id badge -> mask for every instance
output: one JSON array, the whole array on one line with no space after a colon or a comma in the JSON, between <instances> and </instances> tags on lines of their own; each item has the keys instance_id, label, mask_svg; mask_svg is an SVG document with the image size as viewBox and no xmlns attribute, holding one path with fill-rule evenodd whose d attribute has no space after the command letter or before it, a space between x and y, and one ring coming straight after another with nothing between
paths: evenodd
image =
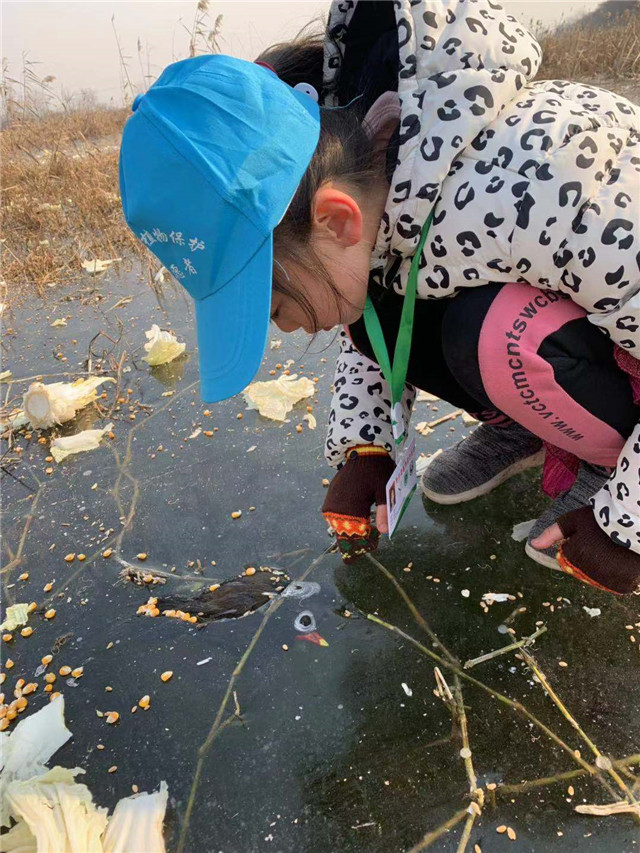
<instances>
[{"instance_id":1,"label":"id badge","mask_svg":"<svg viewBox=\"0 0 640 853\"><path fill-rule=\"evenodd\" d=\"M386 484L386 499L388 514L389 537L391 538L405 511L417 486L416 463L417 456L415 439L412 439L404 448L398 459L396 467L392 476Z\"/></svg>"}]
</instances>

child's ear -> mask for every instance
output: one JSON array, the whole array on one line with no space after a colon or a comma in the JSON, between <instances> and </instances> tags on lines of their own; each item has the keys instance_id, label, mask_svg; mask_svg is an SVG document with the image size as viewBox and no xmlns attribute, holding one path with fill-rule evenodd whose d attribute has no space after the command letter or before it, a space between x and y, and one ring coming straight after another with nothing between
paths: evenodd
<instances>
[{"instance_id":1,"label":"child's ear","mask_svg":"<svg viewBox=\"0 0 640 853\"><path fill-rule=\"evenodd\" d=\"M317 190L313 204L313 220L319 234L324 234L339 242L345 248L357 244L362 237L363 223L362 213L358 204L352 196L336 188L330 182Z\"/></svg>"}]
</instances>

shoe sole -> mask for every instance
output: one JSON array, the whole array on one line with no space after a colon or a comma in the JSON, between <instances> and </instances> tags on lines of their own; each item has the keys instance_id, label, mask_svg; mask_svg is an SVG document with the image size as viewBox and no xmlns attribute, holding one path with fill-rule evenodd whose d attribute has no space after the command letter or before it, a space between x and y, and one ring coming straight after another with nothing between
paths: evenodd
<instances>
[{"instance_id":1,"label":"shoe sole","mask_svg":"<svg viewBox=\"0 0 640 853\"><path fill-rule=\"evenodd\" d=\"M560 570L561 568L556 558L536 549L527 542L525 544L525 552L530 559L543 566L548 568Z\"/></svg>"},{"instance_id":2,"label":"shoe sole","mask_svg":"<svg viewBox=\"0 0 640 853\"><path fill-rule=\"evenodd\" d=\"M512 477L531 468L540 466L544 459L544 450L540 450L535 454L512 464L497 475L479 486L468 491L450 495L435 493L424 486L424 476L428 469L428 465L423 473L420 481L421 491L428 498L439 505L453 505L466 502L489 493L498 486Z\"/></svg>"}]
</instances>

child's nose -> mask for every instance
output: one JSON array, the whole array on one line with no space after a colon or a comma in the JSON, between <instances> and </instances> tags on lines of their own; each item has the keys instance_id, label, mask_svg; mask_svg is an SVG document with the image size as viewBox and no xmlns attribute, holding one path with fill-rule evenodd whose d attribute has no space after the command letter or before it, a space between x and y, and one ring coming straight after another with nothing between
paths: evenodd
<instances>
[{"instance_id":1,"label":"child's nose","mask_svg":"<svg viewBox=\"0 0 640 853\"><path fill-rule=\"evenodd\" d=\"M274 321L276 325L282 332L286 333L290 333L295 331L300 328L300 325L293 322L278 318Z\"/></svg>"}]
</instances>

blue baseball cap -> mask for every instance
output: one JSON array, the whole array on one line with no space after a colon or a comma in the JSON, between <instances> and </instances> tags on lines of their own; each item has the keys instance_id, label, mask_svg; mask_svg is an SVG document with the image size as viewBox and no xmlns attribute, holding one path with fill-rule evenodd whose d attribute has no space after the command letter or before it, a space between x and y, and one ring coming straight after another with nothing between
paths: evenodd
<instances>
[{"instance_id":1,"label":"blue baseball cap","mask_svg":"<svg viewBox=\"0 0 640 853\"><path fill-rule=\"evenodd\" d=\"M270 315L273 261L273 230L283 217L314 154L320 133L319 105L306 91L288 86L268 67L217 53L170 64L146 93L136 97L122 136L119 167L121 195L125 218L131 229L194 298L197 329L202 399L213 403L239 393L252 380L261 363L266 344Z\"/></svg>"}]
</instances>

